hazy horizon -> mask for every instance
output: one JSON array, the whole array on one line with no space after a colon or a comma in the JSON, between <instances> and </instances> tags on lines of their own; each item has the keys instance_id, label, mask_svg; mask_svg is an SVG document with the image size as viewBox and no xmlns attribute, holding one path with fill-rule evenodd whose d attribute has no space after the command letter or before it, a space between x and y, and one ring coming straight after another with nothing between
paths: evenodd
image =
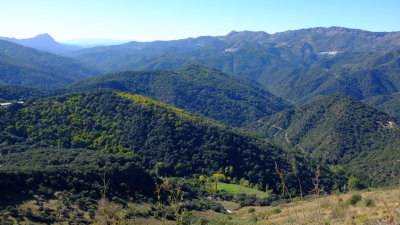
<instances>
[{"instance_id":1,"label":"hazy horizon","mask_svg":"<svg viewBox=\"0 0 400 225\"><path fill-rule=\"evenodd\" d=\"M328 27L335 26L360 29L377 32L388 31L400 31L400 15L396 12L400 6L400 2L393 0L374 1L370 0L365 1L357 0L351 2L342 0L334 1L329 0L324 2L313 0L302 2L291 0L278 2L255 0L245 2L224 0L187 1L172 0L168 1L150 0L145 2L140 1L117 0L112 2L88 0L87 1L67 0L52 1L48 0L29 1L25 0L4 1L0 10L3 19L0 22L2 29L0 36L6 37L25 38L33 37L41 33L48 33L56 40L60 42L76 39L98 39L139 41L172 40L202 36L221 36L233 31L263 31L271 33L315 27Z\"/></svg>"},{"instance_id":2,"label":"hazy horizon","mask_svg":"<svg viewBox=\"0 0 400 225\"><path fill-rule=\"evenodd\" d=\"M197 38L203 36L223 36L227 35L232 32L242 32L246 31L253 32L265 32L269 34L274 34L293 30L288 30L271 33L266 31L258 30L233 30L227 33L219 35L203 35L192 37L185 37L174 39L169 39L163 40L159 39L139 40L131 40L111 39L98 37L88 38L78 38L63 40L58 40L51 34L46 32L37 34L29 37L25 37L17 38L19 37L1 36L0 37L10 38L23 39L35 38L37 36L46 34L52 37L57 42L66 44L86 46L87 45L106 45L121 44L133 41L142 42L165 41L177 40L182 39L193 38ZM400 32L400 30L384 31L374 31L353 27L331 26L328 27L326 26L322 28L338 27L359 30L363 30L369 32ZM305 28L293 29L294 30L309 29L316 28L320 27L303 27Z\"/></svg>"}]
</instances>

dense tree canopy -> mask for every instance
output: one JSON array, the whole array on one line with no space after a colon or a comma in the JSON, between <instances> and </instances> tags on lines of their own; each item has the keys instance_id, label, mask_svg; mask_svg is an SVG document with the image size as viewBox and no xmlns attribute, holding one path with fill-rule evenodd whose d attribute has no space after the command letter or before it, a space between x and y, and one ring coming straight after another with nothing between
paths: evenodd
<instances>
[{"instance_id":1,"label":"dense tree canopy","mask_svg":"<svg viewBox=\"0 0 400 225\"><path fill-rule=\"evenodd\" d=\"M225 167L233 167L231 177L244 177L254 183L261 183L264 188L266 184L278 191L279 178L275 172L275 160L284 171L291 171L290 156L283 149L271 143L245 135L217 123L143 96L111 91L103 89L84 93L66 95L36 102L30 105L23 105L17 104L1 109L0 125L1 129L0 141L3 145L26 144L39 147L84 148L105 151L120 155L132 157L139 156L145 168L150 169L162 162L164 175L170 175L185 176L193 174L210 174L220 171L225 171ZM314 168L312 163L300 156L301 176L309 187L311 178Z\"/></svg>"}]
</instances>

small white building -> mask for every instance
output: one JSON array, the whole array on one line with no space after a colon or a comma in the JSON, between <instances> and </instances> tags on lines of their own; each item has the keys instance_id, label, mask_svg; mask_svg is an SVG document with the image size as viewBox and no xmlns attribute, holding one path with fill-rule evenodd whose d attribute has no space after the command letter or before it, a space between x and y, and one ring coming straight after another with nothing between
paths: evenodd
<instances>
[{"instance_id":1,"label":"small white building","mask_svg":"<svg viewBox=\"0 0 400 225\"><path fill-rule=\"evenodd\" d=\"M0 106L8 106L12 104L14 102L8 102L4 103L0 103ZM25 103L22 101L17 101L14 103L23 104Z\"/></svg>"}]
</instances>

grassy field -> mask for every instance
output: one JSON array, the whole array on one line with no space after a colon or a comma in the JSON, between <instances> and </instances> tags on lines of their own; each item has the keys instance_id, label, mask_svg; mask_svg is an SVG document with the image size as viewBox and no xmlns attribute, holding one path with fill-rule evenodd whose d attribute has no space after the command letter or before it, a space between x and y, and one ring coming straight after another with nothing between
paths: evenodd
<instances>
[{"instance_id":1,"label":"grassy field","mask_svg":"<svg viewBox=\"0 0 400 225\"><path fill-rule=\"evenodd\" d=\"M222 190L227 192L229 193L236 194L243 193L250 194L254 194L258 197L261 198L268 197L268 193L251 188L235 184L231 184L219 182L217 186L217 188L220 192ZM215 183L211 183L209 187L215 189Z\"/></svg>"}]
</instances>

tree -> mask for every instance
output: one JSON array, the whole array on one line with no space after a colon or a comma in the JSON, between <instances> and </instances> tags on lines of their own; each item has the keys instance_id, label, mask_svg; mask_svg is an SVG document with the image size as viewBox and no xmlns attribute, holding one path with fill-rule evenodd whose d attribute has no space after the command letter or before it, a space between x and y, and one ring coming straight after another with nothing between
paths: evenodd
<instances>
[{"instance_id":1,"label":"tree","mask_svg":"<svg viewBox=\"0 0 400 225\"><path fill-rule=\"evenodd\" d=\"M163 162L157 162L154 167L154 169L153 169L156 175L159 176L165 176L167 171L165 170L167 169L165 163Z\"/></svg>"},{"instance_id":2,"label":"tree","mask_svg":"<svg viewBox=\"0 0 400 225\"><path fill-rule=\"evenodd\" d=\"M212 178L215 182L215 192L217 192L218 188L217 189L218 185L217 187L219 181L224 181L226 178L227 177L223 174L214 174L213 173Z\"/></svg>"},{"instance_id":3,"label":"tree","mask_svg":"<svg viewBox=\"0 0 400 225\"><path fill-rule=\"evenodd\" d=\"M364 186L359 178L358 178L354 176L350 176L347 183L348 184L348 188L351 190L360 190L364 188Z\"/></svg>"}]
</instances>

